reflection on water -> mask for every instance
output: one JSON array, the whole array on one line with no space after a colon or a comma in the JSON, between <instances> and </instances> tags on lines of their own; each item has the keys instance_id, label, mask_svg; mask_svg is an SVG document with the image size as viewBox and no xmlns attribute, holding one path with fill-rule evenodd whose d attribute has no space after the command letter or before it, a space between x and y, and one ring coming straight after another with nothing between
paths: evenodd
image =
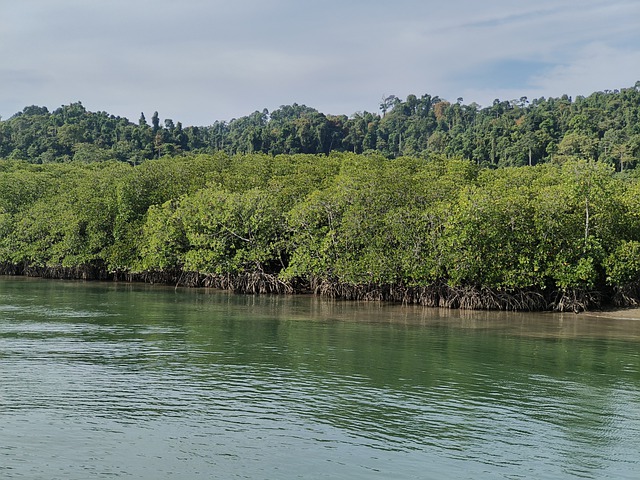
<instances>
[{"instance_id":1,"label":"reflection on water","mask_svg":"<svg viewBox=\"0 0 640 480\"><path fill-rule=\"evenodd\" d=\"M570 315L451 311L364 303L330 302L313 297L236 296L218 292L133 285L59 282L0 278L0 477L13 479L161 478L457 478L635 478L640 467L640 321Z\"/></svg>"}]
</instances>

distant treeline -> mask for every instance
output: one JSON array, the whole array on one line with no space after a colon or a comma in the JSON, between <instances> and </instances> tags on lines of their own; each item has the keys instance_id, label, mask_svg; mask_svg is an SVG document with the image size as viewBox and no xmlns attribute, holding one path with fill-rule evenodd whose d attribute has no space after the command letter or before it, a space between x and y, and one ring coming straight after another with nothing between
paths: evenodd
<instances>
[{"instance_id":1,"label":"distant treeline","mask_svg":"<svg viewBox=\"0 0 640 480\"><path fill-rule=\"evenodd\" d=\"M640 181L634 172L616 173L613 165L556 152L554 161L523 168L485 169L473 161L437 154L389 158L382 154L279 155L255 154L230 155L220 152L162 158L137 165L115 161L34 164L15 160L0 161L0 270L4 273L73 278L110 278L229 288L239 292L311 292L346 299L379 299L445 307L577 311L609 304L633 305L640 301ZM13 127L21 121L35 125L29 115L52 119L62 112L22 114L4 123ZM595 95L594 99L638 98L635 91ZM90 145L97 145L97 128L84 130ZM512 106L526 117L532 106ZM43 136L38 141L61 137L61 125L57 133ZM89 115L76 105L80 118L104 118ZM512 118L503 111L495 120ZM603 115L602 120L617 122L616 118ZM569 111L578 103L565 102ZM112 151L106 142L99 149Z\"/></svg>"},{"instance_id":2,"label":"distant treeline","mask_svg":"<svg viewBox=\"0 0 640 480\"><path fill-rule=\"evenodd\" d=\"M45 107L31 106L10 118L0 122L0 158L19 159L34 163L65 162L71 160L86 162L115 160L137 164L145 160L184 153L207 153L224 152L229 155L259 153L272 155L306 153L327 155L333 152L378 153L387 158L410 156L426 158L432 153L468 159L475 164L488 167L534 165L552 160L557 155L593 159L612 165L619 171L635 166L640 158L640 81L632 88L594 93L588 97L535 99L530 101L525 97L508 101L495 100L491 106L480 108L476 103L464 104L462 97L453 103L432 95L409 95L404 101L394 96L382 99L379 113L360 112L352 115L325 115L312 108L295 104L281 107L271 113L266 110L229 121L218 121L209 126L184 126L169 119L161 120L155 111L149 123L143 114L137 123L102 112L90 113L78 102L50 111Z\"/></svg>"}]
</instances>

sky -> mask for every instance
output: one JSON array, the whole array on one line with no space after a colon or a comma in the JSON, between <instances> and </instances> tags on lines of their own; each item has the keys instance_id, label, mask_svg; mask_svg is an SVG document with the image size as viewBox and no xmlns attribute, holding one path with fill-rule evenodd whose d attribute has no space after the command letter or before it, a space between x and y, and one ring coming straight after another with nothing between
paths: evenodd
<instances>
[{"instance_id":1,"label":"sky","mask_svg":"<svg viewBox=\"0 0 640 480\"><path fill-rule=\"evenodd\" d=\"M594 92L632 87L640 80L640 0L627 0L161 0L0 0L0 114L4 120L29 105L45 106L52 110L79 100L90 111L104 111L137 122L142 111L149 120L154 111L184 125L208 126L219 120L227 121L265 109L272 111L282 105L303 104L327 114L352 114L363 111L378 112L383 96L429 95L487 106L495 100L586 95Z\"/></svg>"}]
</instances>

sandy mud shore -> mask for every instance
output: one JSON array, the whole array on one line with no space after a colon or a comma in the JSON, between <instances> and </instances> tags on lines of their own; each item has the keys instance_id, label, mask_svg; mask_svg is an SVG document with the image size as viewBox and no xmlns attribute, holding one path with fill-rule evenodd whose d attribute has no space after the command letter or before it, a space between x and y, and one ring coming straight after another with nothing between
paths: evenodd
<instances>
[{"instance_id":1,"label":"sandy mud shore","mask_svg":"<svg viewBox=\"0 0 640 480\"><path fill-rule=\"evenodd\" d=\"M610 319L633 320L640 320L640 308L627 308L625 309L606 310L600 311L589 311L578 314L581 316L590 317L608 318Z\"/></svg>"}]
</instances>

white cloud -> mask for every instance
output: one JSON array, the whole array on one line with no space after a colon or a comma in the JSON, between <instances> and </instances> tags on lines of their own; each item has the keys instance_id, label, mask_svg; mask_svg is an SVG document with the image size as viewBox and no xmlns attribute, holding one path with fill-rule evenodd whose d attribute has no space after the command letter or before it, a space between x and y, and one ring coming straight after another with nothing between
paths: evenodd
<instances>
[{"instance_id":1,"label":"white cloud","mask_svg":"<svg viewBox=\"0 0 640 480\"><path fill-rule=\"evenodd\" d=\"M79 99L88 107L138 119L139 111L154 112L190 124L206 124L293 102L304 103L325 112L350 114L362 110L375 111L382 94L432 94L451 99L463 96L467 102L485 103L497 99L574 94L633 85L639 78L640 35L637 31L640 3L635 0L535 0L480 2L473 0L398 0L392 4L378 0L303 2L291 0L182 0L112 0L108 2L87 2L83 0L24 0L0 6L0 111L5 117L33 103L53 107Z\"/></svg>"},{"instance_id":2,"label":"white cloud","mask_svg":"<svg viewBox=\"0 0 640 480\"><path fill-rule=\"evenodd\" d=\"M532 79L532 83L538 92L546 92L547 97L553 92L564 93L576 95L587 95L593 92L608 89L631 87L640 79L640 51L617 50L600 43L595 43L586 46L578 52L577 56L568 63L556 66L545 75L536 76Z\"/></svg>"}]
</instances>

